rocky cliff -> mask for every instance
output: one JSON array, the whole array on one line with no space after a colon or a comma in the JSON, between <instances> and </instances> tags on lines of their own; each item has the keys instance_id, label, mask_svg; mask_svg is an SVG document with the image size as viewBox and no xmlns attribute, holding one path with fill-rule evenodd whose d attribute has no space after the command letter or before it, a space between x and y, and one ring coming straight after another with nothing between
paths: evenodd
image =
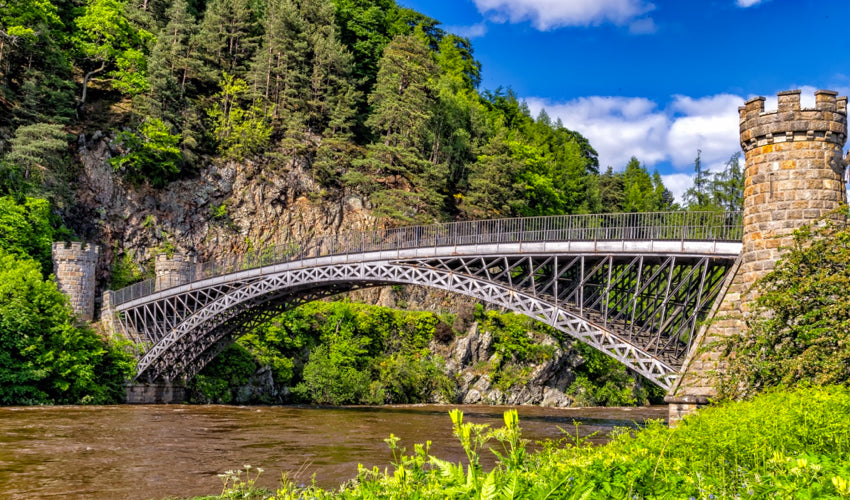
<instances>
[{"instance_id":1,"label":"rocky cliff","mask_svg":"<svg viewBox=\"0 0 850 500\"><path fill-rule=\"evenodd\" d=\"M120 257L128 258L140 268L150 263L156 253L171 250L196 256L200 262L270 246L304 242L325 235L373 229L379 222L372 216L368 202L358 195L328 195L312 180L308 161L299 157L260 164L248 161L208 164L188 179L173 182L161 189L130 185L112 167L108 160L117 153L108 136L97 131L89 137L81 135L78 141L78 154L82 168L76 183L75 201L65 220L83 239L102 243L103 251L98 270L99 285L104 288L109 282L111 265ZM433 342L431 348L445 360L447 373L457 384L456 403L529 404L551 406L571 406L575 401L564 393L575 378L574 369L585 361L576 351L547 336L534 340L552 346L552 356L540 364L527 367L519 383L506 390L505 384L494 383L487 369L497 362L492 332L479 330L477 323L454 328L466 333L448 344ZM437 290L411 286L361 290L351 293L352 300L392 307L455 313L472 305L472 299ZM271 401L288 402L289 388L276 386L268 367L260 367L249 382L235 392L235 402Z\"/></svg>"}]
</instances>

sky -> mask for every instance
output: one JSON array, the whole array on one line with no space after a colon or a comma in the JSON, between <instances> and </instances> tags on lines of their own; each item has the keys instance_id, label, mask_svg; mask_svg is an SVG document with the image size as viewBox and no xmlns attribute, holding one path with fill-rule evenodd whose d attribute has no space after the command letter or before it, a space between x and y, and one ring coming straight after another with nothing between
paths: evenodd
<instances>
[{"instance_id":1,"label":"sky","mask_svg":"<svg viewBox=\"0 0 850 500\"><path fill-rule=\"evenodd\" d=\"M815 89L836 90L843 96L850 94L850 0L396 0L401 3L441 22L444 30L470 38L482 67L481 91L510 88L527 103L534 117L544 108L552 119L560 118L566 127L582 133L599 153L600 169L623 170L633 155L651 171L658 170L665 184L678 198L689 186L698 149L704 166L718 172L739 148L737 107L755 95L768 97L766 109L776 108L776 92L801 88L803 106L813 105Z\"/></svg>"}]
</instances>

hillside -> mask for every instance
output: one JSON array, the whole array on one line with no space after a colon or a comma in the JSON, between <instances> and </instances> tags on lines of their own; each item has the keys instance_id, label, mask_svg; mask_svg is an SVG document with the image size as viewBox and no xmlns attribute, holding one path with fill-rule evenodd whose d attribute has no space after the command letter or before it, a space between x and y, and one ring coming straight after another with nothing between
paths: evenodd
<instances>
[{"instance_id":1,"label":"hillside","mask_svg":"<svg viewBox=\"0 0 850 500\"><path fill-rule=\"evenodd\" d=\"M52 1L13 0L0 15L0 189L4 225L27 237L7 234L1 245L19 257L37 259L45 277L50 273L49 242L62 239L79 239L103 245L98 277L99 289L117 288L149 276L156 252L184 252L206 260L344 231L433 221L575 213L668 210L675 206L659 175L647 172L638 159L600 174L595 150L581 134L550 120L545 111L535 118L510 89L480 90L481 69L470 41L441 29L439 22L388 0L240 0ZM353 299L457 314L463 302L415 290L361 291Z\"/></svg>"}]
</instances>

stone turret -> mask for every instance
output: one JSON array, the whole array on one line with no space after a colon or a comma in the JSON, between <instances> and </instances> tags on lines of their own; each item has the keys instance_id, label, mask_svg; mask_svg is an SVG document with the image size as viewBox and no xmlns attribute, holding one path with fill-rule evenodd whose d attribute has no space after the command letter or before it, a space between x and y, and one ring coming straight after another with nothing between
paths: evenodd
<instances>
[{"instance_id":1,"label":"stone turret","mask_svg":"<svg viewBox=\"0 0 850 500\"><path fill-rule=\"evenodd\" d=\"M155 290L158 291L163 290L188 283L192 281L194 275L195 265L195 258L187 255L177 254L170 256L166 254L157 254L155 260L155 277L156 275Z\"/></svg>"},{"instance_id":2,"label":"stone turret","mask_svg":"<svg viewBox=\"0 0 850 500\"><path fill-rule=\"evenodd\" d=\"M753 300L752 287L757 280L772 270L782 251L792 243L794 230L828 215L846 202L845 169L842 152L847 136L847 97L837 97L837 93L824 90L815 92L815 109L801 109L799 89L778 93L778 107L776 111L765 112L765 97L750 98L740 109L740 142L746 158L744 198L743 247L738 267L727 281L721 303L715 305L712 322L701 330L683 367L683 375L667 397L671 423L716 395L714 372L724 370L724 361L718 349L700 349L723 338L743 331L749 303Z\"/></svg>"},{"instance_id":3,"label":"stone turret","mask_svg":"<svg viewBox=\"0 0 850 500\"><path fill-rule=\"evenodd\" d=\"M86 321L92 321L94 317L94 306L96 279L96 268L99 256L99 246L76 242L55 242L52 246L52 258L54 265L54 273L59 289L68 296L72 307L77 316Z\"/></svg>"},{"instance_id":4,"label":"stone turret","mask_svg":"<svg viewBox=\"0 0 850 500\"><path fill-rule=\"evenodd\" d=\"M746 155L743 245L741 271L744 275L744 283L751 284L771 269L780 255L780 248L791 244L793 231L830 213L846 202L846 193L842 152L847 134L847 97L837 98L837 93L823 90L815 92L816 105L815 109L801 109L799 89L778 93L778 111L764 112L764 97L752 98L740 110L740 144Z\"/></svg>"}]
</instances>

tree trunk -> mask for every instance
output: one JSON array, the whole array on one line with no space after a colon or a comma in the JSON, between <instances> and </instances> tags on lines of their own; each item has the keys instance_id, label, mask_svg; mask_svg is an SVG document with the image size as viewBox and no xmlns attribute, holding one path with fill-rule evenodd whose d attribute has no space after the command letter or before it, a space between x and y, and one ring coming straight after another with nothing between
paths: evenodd
<instances>
[{"instance_id":1,"label":"tree trunk","mask_svg":"<svg viewBox=\"0 0 850 500\"><path fill-rule=\"evenodd\" d=\"M104 70L106 65L106 61L102 61L102 63L100 67L87 73L84 78L82 92L80 102L78 107L81 107L85 104L87 95L87 86L91 78L96 74Z\"/></svg>"}]
</instances>

